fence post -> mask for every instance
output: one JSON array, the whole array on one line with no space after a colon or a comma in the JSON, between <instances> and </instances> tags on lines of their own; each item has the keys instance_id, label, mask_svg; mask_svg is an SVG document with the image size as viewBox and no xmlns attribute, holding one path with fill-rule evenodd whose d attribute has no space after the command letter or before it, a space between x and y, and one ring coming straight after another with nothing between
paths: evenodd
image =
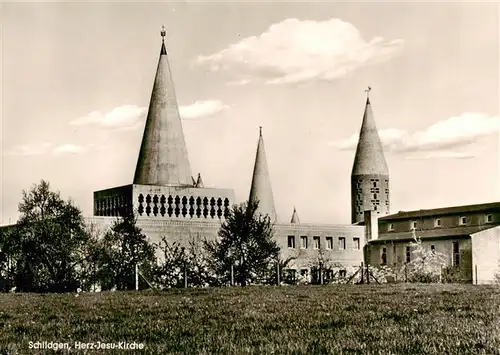
<instances>
[{"instance_id":1,"label":"fence post","mask_svg":"<svg viewBox=\"0 0 500 355\"><path fill-rule=\"evenodd\" d=\"M405 283L407 283L407 265L405 262Z\"/></svg>"},{"instance_id":2,"label":"fence post","mask_svg":"<svg viewBox=\"0 0 500 355\"><path fill-rule=\"evenodd\" d=\"M230 285L233 286L234 286L234 269L233 264L231 261L230 272Z\"/></svg>"},{"instance_id":3,"label":"fence post","mask_svg":"<svg viewBox=\"0 0 500 355\"><path fill-rule=\"evenodd\" d=\"M319 279L320 283L320 285L323 285L324 282L323 277L323 265L321 261L319 264L320 281Z\"/></svg>"},{"instance_id":4,"label":"fence post","mask_svg":"<svg viewBox=\"0 0 500 355\"><path fill-rule=\"evenodd\" d=\"M139 285L138 270L138 266L136 261L135 266L135 289L136 291L139 290Z\"/></svg>"},{"instance_id":5,"label":"fence post","mask_svg":"<svg viewBox=\"0 0 500 355\"><path fill-rule=\"evenodd\" d=\"M184 288L187 288L188 286L188 281L187 268L188 267L184 266Z\"/></svg>"},{"instance_id":6,"label":"fence post","mask_svg":"<svg viewBox=\"0 0 500 355\"><path fill-rule=\"evenodd\" d=\"M277 262L277 284L279 287L280 283L280 269L279 262Z\"/></svg>"},{"instance_id":7,"label":"fence post","mask_svg":"<svg viewBox=\"0 0 500 355\"><path fill-rule=\"evenodd\" d=\"M361 279L360 283L363 284L364 284L364 265L362 261L361 264L360 268L361 272Z\"/></svg>"},{"instance_id":8,"label":"fence post","mask_svg":"<svg viewBox=\"0 0 500 355\"><path fill-rule=\"evenodd\" d=\"M369 264L366 264L366 276L367 284L371 283L370 282L370 275L369 268Z\"/></svg>"},{"instance_id":9,"label":"fence post","mask_svg":"<svg viewBox=\"0 0 500 355\"><path fill-rule=\"evenodd\" d=\"M478 284L477 271L477 263L475 266L475 280L476 286Z\"/></svg>"}]
</instances>

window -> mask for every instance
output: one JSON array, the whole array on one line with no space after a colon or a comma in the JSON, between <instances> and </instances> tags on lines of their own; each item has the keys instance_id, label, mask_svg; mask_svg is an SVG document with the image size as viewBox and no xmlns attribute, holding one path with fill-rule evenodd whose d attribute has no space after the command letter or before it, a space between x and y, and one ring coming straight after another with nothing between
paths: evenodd
<instances>
[{"instance_id":1,"label":"window","mask_svg":"<svg viewBox=\"0 0 500 355\"><path fill-rule=\"evenodd\" d=\"M459 224L461 225L465 225L467 222L467 218L465 216L461 216L460 219Z\"/></svg>"},{"instance_id":2,"label":"window","mask_svg":"<svg viewBox=\"0 0 500 355\"><path fill-rule=\"evenodd\" d=\"M303 236L299 237L301 238L301 248L306 249L307 249L308 245L308 240L307 236Z\"/></svg>"},{"instance_id":3,"label":"window","mask_svg":"<svg viewBox=\"0 0 500 355\"><path fill-rule=\"evenodd\" d=\"M295 248L295 236L291 235L292 236L288 236L288 248Z\"/></svg>"},{"instance_id":4,"label":"window","mask_svg":"<svg viewBox=\"0 0 500 355\"><path fill-rule=\"evenodd\" d=\"M434 226L436 227L440 227L441 225L441 220L438 218L436 218L434 222Z\"/></svg>"},{"instance_id":5,"label":"window","mask_svg":"<svg viewBox=\"0 0 500 355\"><path fill-rule=\"evenodd\" d=\"M376 199L377 199L377 194L373 194L373 198Z\"/></svg>"},{"instance_id":6,"label":"window","mask_svg":"<svg viewBox=\"0 0 500 355\"><path fill-rule=\"evenodd\" d=\"M393 231L394 229L394 224L393 223L389 223L388 226L388 231Z\"/></svg>"},{"instance_id":7,"label":"window","mask_svg":"<svg viewBox=\"0 0 500 355\"><path fill-rule=\"evenodd\" d=\"M360 250L360 238L356 237L353 238L354 249L356 250Z\"/></svg>"},{"instance_id":8,"label":"window","mask_svg":"<svg viewBox=\"0 0 500 355\"><path fill-rule=\"evenodd\" d=\"M435 245L431 245L431 248L430 246L432 254L433 254L437 253L435 251Z\"/></svg>"},{"instance_id":9,"label":"window","mask_svg":"<svg viewBox=\"0 0 500 355\"><path fill-rule=\"evenodd\" d=\"M382 248L381 257L381 265L386 265L387 263L387 252L386 248Z\"/></svg>"},{"instance_id":10,"label":"window","mask_svg":"<svg viewBox=\"0 0 500 355\"><path fill-rule=\"evenodd\" d=\"M455 266L459 266L460 262L460 256L459 243L460 242L456 241L452 243L453 257L453 265Z\"/></svg>"},{"instance_id":11,"label":"window","mask_svg":"<svg viewBox=\"0 0 500 355\"><path fill-rule=\"evenodd\" d=\"M406 246L406 261L408 264L411 260L411 250L410 246Z\"/></svg>"},{"instance_id":12,"label":"window","mask_svg":"<svg viewBox=\"0 0 500 355\"><path fill-rule=\"evenodd\" d=\"M377 185L377 181L373 181L373 187L375 187L376 189Z\"/></svg>"},{"instance_id":13,"label":"window","mask_svg":"<svg viewBox=\"0 0 500 355\"><path fill-rule=\"evenodd\" d=\"M339 277L344 278L346 277L346 270L339 270Z\"/></svg>"},{"instance_id":14,"label":"window","mask_svg":"<svg viewBox=\"0 0 500 355\"><path fill-rule=\"evenodd\" d=\"M308 277L308 269L301 269L300 271L300 275L303 277Z\"/></svg>"},{"instance_id":15,"label":"window","mask_svg":"<svg viewBox=\"0 0 500 355\"><path fill-rule=\"evenodd\" d=\"M313 239L314 245L314 249L320 249L320 237L318 236L314 236Z\"/></svg>"},{"instance_id":16,"label":"window","mask_svg":"<svg viewBox=\"0 0 500 355\"><path fill-rule=\"evenodd\" d=\"M346 242L346 241L345 237L340 237L339 240L339 249L341 250L345 250Z\"/></svg>"},{"instance_id":17,"label":"window","mask_svg":"<svg viewBox=\"0 0 500 355\"><path fill-rule=\"evenodd\" d=\"M489 223L493 222L493 218L492 214L488 214L487 216L486 214L486 222Z\"/></svg>"},{"instance_id":18,"label":"window","mask_svg":"<svg viewBox=\"0 0 500 355\"><path fill-rule=\"evenodd\" d=\"M417 227L417 221L411 221L411 227L409 227L413 230L415 230Z\"/></svg>"},{"instance_id":19,"label":"window","mask_svg":"<svg viewBox=\"0 0 500 355\"><path fill-rule=\"evenodd\" d=\"M326 249L333 249L333 237L329 236L327 237L326 238Z\"/></svg>"}]
</instances>

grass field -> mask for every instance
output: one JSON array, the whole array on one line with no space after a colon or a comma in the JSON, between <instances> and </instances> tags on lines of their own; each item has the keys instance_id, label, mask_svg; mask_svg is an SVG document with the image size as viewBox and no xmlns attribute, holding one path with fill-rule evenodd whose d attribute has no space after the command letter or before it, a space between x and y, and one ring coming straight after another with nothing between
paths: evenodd
<instances>
[{"instance_id":1,"label":"grass field","mask_svg":"<svg viewBox=\"0 0 500 355\"><path fill-rule=\"evenodd\" d=\"M121 354L125 353L162 354L414 354L500 354L500 288L491 286L455 285L358 285L279 287L262 287L174 290L166 292L108 292L97 294L36 295L32 294L0 294L0 354L47 354L68 353L68 349L60 351L30 349L30 341L67 343L74 348L75 341L117 343L122 341L144 343L144 350L69 350L76 354Z\"/></svg>"}]
</instances>

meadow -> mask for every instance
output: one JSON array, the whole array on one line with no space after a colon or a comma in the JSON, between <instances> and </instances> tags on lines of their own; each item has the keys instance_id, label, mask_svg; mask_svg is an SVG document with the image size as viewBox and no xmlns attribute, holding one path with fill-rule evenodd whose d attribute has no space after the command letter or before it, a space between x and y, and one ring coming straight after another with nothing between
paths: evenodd
<instances>
[{"instance_id":1,"label":"meadow","mask_svg":"<svg viewBox=\"0 0 500 355\"><path fill-rule=\"evenodd\" d=\"M360 285L260 287L205 289L187 289L163 291L114 292L71 294L0 294L0 354L173 354L472 354L500 354L500 288L494 286L401 284L397 285ZM133 342L145 344L143 350L74 350L74 342L104 343ZM68 343L72 350L30 349L30 341Z\"/></svg>"}]
</instances>

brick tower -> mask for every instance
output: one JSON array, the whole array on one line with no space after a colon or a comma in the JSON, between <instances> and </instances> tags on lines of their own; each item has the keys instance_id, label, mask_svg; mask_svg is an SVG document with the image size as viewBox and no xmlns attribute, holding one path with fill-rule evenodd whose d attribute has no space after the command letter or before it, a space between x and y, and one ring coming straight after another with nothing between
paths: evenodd
<instances>
[{"instance_id":1,"label":"brick tower","mask_svg":"<svg viewBox=\"0 0 500 355\"><path fill-rule=\"evenodd\" d=\"M369 95L370 87L368 87L366 104L354 161L351 177L351 220L352 224L364 221L364 211L371 210L375 212L378 218L390 213L389 177L389 173L382 146L373 115Z\"/></svg>"},{"instance_id":2,"label":"brick tower","mask_svg":"<svg viewBox=\"0 0 500 355\"><path fill-rule=\"evenodd\" d=\"M272 222L276 222L276 215L273 196L266 158L262 133L262 127L260 127L260 131L254 167L249 199L251 201L259 201L259 205L256 213L266 214L270 217Z\"/></svg>"}]
</instances>

